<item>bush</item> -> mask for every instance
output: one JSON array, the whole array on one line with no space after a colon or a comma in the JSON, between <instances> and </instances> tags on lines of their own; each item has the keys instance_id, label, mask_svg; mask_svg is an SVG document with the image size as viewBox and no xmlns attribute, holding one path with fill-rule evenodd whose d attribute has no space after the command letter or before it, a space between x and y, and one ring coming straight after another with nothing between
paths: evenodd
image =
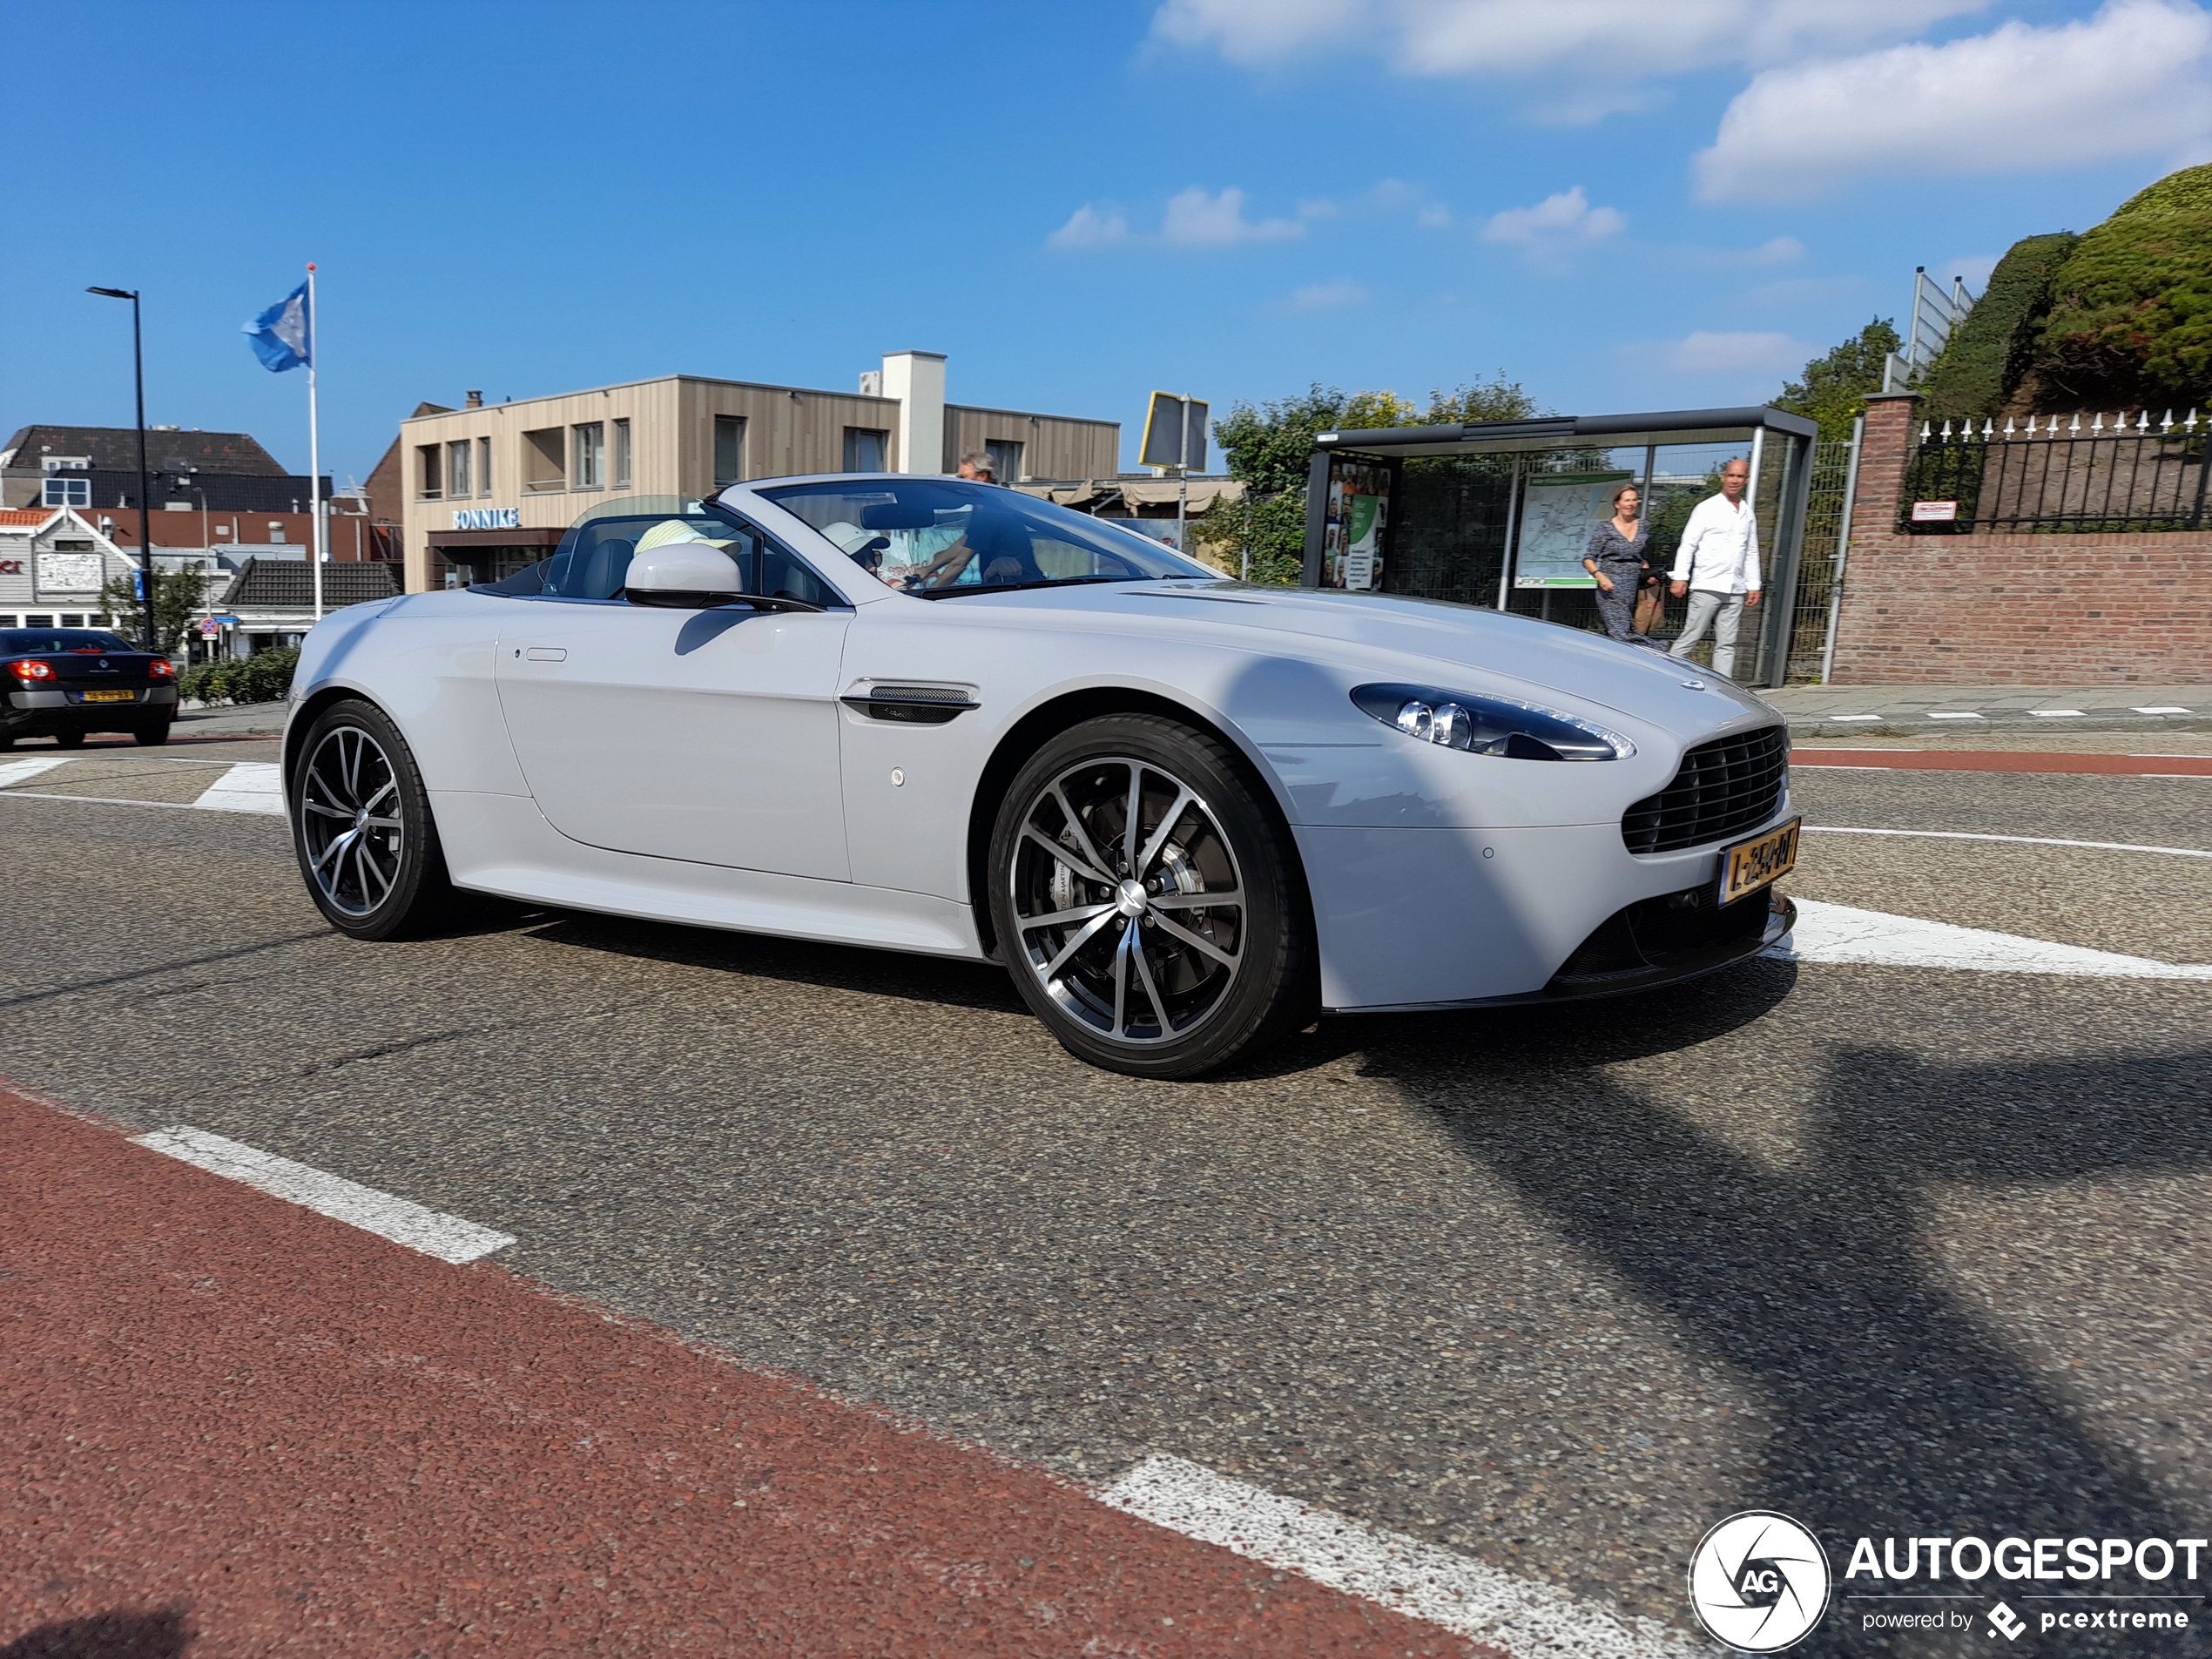
<instances>
[{"instance_id":1,"label":"bush","mask_svg":"<svg viewBox=\"0 0 2212 1659\"><path fill-rule=\"evenodd\" d=\"M2138 193L2101 225L2083 235L2055 274L2054 300L2040 332L2033 363L2038 403L2051 413L2087 407L2157 409L2212 403L2212 164L2179 171Z\"/></svg>"},{"instance_id":2,"label":"bush","mask_svg":"<svg viewBox=\"0 0 2212 1659\"><path fill-rule=\"evenodd\" d=\"M220 704L254 704L284 700L288 693L300 654L295 648L266 651L244 659L226 659L199 664L187 670L179 681L179 698L212 705Z\"/></svg>"},{"instance_id":3,"label":"bush","mask_svg":"<svg viewBox=\"0 0 2212 1659\"><path fill-rule=\"evenodd\" d=\"M2080 239L2074 233L2063 232L2027 238L2015 243L1994 268L1985 293L1927 374L1923 414L1927 419L1944 420L1991 416L2000 412L2020 383L2030 366L2041 323L2052 306L2057 273Z\"/></svg>"}]
</instances>

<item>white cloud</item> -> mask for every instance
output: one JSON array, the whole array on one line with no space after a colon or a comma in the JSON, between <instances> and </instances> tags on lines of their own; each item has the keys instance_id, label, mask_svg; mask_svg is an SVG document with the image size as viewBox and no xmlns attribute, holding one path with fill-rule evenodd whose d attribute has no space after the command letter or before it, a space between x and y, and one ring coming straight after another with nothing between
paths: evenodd
<instances>
[{"instance_id":1,"label":"white cloud","mask_svg":"<svg viewBox=\"0 0 2212 1659\"><path fill-rule=\"evenodd\" d=\"M1709 200L1792 200L1814 196L1852 177L1900 172L1941 176L2036 171L2143 154L2170 154L2212 132L2212 17L2188 0L2110 0L2091 18L2042 29L2013 20L1989 32L1939 45L1912 44L1764 71L1727 108L1713 145L1696 158L1701 196Z\"/></svg>"},{"instance_id":2,"label":"white cloud","mask_svg":"<svg viewBox=\"0 0 2212 1659\"><path fill-rule=\"evenodd\" d=\"M1677 372L1693 374L1734 374L1780 373L1797 369L1814 354L1785 334L1765 332L1715 332L1700 330L1692 333L1666 351L1666 366Z\"/></svg>"},{"instance_id":3,"label":"white cloud","mask_svg":"<svg viewBox=\"0 0 2212 1659\"><path fill-rule=\"evenodd\" d=\"M1617 210L1606 206L1591 207L1583 187L1578 185L1567 192L1554 194L1533 206L1505 210L1490 218L1480 234L1485 241L1522 246L1538 262L1556 264L1573 253L1590 247L1625 230L1628 219Z\"/></svg>"},{"instance_id":4,"label":"white cloud","mask_svg":"<svg viewBox=\"0 0 2212 1659\"><path fill-rule=\"evenodd\" d=\"M1440 204L1430 204L1420 209L1416 215L1416 223L1423 228L1438 229L1449 227L1453 221L1449 209Z\"/></svg>"},{"instance_id":5,"label":"white cloud","mask_svg":"<svg viewBox=\"0 0 2212 1659\"><path fill-rule=\"evenodd\" d=\"M1295 313L1363 304L1372 298L1371 291L1359 283L1346 280L1296 288L1284 304L1283 309Z\"/></svg>"},{"instance_id":6,"label":"white cloud","mask_svg":"<svg viewBox=\"0 0 2212 1659\"><path fill-rule=\"evenodd\" d=\"M1854 275L1837 275L1826 277L1787 279L1756 285L1737 296L1741 304L1765 307L1829 307L1847 302L1856 303L1868 293L1869 285L1864 277Z\"/></svg>"},{"instance_id":7,"label":"white cloud","mask_svg":"<svg viewBox=\"0 0 2212 1659\"><path fill-rule=\"evenodd\" d=\"M1649 103L1637 82L1719 63L1771 64L1815 51L1851 51L1913 37L1941 18L1981 10L1989 0L1165 0L1154 17L1153 37L1170 44L1215 50L1233 63L1257 67L1284 64L1330 50L1372 45L1399 72L1421 76L1528 76L1565 65L1577 73L1551 112L1565 119L1588 120Z\"/></svg>"},{"instance_id":8,"label":"white cloud","mask_svg":"<svg viewBox=\"0 0 2212 1659\"><path fill-rule=\"evenodd\" d=\"M1088 203L1077 209L1063 225L1046 238L1046 246L1058 251L1085 251L1116 246L1150 245L1194 248L1229 246L1249 242L1290 239L1304 236L1305 226L1300 220L1278 219L1253 221L1244 217L1244 193L1231 187L1216 193L1194 185L1173 196L1167 204L1160 230L1153 234L1136 232L1120 208ZM1300 207L1304 218L1329 217L1331 204L1309 202Z\"/></svg>"},{"instance_id":9,"label":"white cloud","mask_svg":"<svg viewBox=\"0 0 2212 1659\"><path fill-rule=\"evenodd\" d=\"M1172 197L1167 206L1159 239L1170 246L1190 247L1221 247L1254 241L1288 239L1304 235L1304 226L1296 220L1278 219L1253 222L1244 218L1244 192L1229 187L1214 195L1196 185Z\"/></svg>"},{"instance_id":10,"label":"white cloud","mask_svg":"<svg viewBox=\"0 0 2212 1659\"><path fill-rule=\"evenodd\" d=\"M1784 236L1774 238L1758 246L1744 249L1696 249L1693 254L1694 263L1711 268L1757 268L1792 263L1806 258L1806 249L1797 239Z\"/></svg>"},{"instance_id":11,"label":"white cloud","mask_svg":"<svg viewBox=\"0 0 2212 1659\"><path fill-rule=\"evenodd\" d=\"M1124 243L1130 239L1128 220L1119 212L1109 209L1103 211L1089 203L1076 210L1063 226L1047 238L1047 246L1056 249L1080 250Z\"/></svg>"}]
</instances>

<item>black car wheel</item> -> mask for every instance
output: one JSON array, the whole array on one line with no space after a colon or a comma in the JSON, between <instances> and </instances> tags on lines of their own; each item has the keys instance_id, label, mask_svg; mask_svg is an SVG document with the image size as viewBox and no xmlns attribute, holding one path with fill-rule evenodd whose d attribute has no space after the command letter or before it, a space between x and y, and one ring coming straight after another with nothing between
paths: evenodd
<instances>
[{"instance_id":1,"label":"black car wheel","mask_svg":"<svg viewBox=\"0 0 2212 1659\"><path fill-rule=\"evenodd\" d=\"M172 725L171 718L146 721L135 728L133 733L136 743L144 746L158 746L169 741Z\"/></svg>"},{"instance_id":2,"label":"black car wheel","mask_svg":"<svg viewBox=\"0 0 2212 1659\"><path fill-rule=\"evenodd\" d=\"M1306 1022L1316 1003L1311 929L1300 874L1287 832L1233 752L1211 737L1158 716L1111 716L1087 722L1052 739L1019 772L1000 809L988 856L991 914L1001 953L1023 997L1063 1045L1082 1060L1130 1075L1176 1079L1217 1070Z\"/></svg>"},{"instance_id":3,"label":"black car wheel","mask_svg":"<svg viewBox=\"0 0 2212 1659\"><path fill-rule=\"evenodd\" d=\"M408 745L388 718L368 703L349 700L334 705L317 718L302 744L288 794L296 854L311 895L330 924L356 939L381 940L419 930L442 917L451 894L426 789Z\"/></svg>"}]
</instances>

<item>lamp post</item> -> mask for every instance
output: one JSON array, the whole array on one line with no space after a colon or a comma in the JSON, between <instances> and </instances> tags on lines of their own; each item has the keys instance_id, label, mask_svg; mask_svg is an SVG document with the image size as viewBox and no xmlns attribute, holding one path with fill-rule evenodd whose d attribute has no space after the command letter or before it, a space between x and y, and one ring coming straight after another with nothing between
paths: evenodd
<instances>
[{"instance_id":1,"label":"lamp post","mask_svg":"<svg viewBox=\"0 0 2212 1659\"><path fill-rule=\"evenodd\" d=\"M143 354L139 292L91 286L86 292L100 296L130 300L132 305L138 450L140 482L139 525L140 559L145 650L152 655L159 650L154 615L156 589L150 537L150 491L144 402Z\"/></svg>"}]
</instances>

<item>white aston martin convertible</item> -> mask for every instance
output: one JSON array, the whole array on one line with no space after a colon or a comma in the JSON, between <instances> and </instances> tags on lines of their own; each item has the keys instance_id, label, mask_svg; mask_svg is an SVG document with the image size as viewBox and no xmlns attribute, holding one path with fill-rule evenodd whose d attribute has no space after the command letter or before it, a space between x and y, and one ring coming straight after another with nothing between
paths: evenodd
<instances>
[{"instance_id":1,"label":"white aston martin convertible","mask_svg":"<svg viewBox=\"0 0 2212 1659\"><path fill-rule=\"evenodd\" d=\"M1658 652L1492 611L1399 597L1244 586L1133 533L1004 489L943 478L878 475L760 480L700 501L617 502L578 521L550 558L500 582L348 608L308 635L293 691L283 756L298 861L314 901L337 929L375 940L430 923L454 887L544 905L1005 964L1036 1015L1080 1058L1127 1073L1173 1078L1218 1069L1324 1012L1430 1009L1581 998L1640 989L1727 967L1778 939L1793 914L1773 884L1795 860L1784 723L1756 697Z\"/></svg>"}]
</instances>

